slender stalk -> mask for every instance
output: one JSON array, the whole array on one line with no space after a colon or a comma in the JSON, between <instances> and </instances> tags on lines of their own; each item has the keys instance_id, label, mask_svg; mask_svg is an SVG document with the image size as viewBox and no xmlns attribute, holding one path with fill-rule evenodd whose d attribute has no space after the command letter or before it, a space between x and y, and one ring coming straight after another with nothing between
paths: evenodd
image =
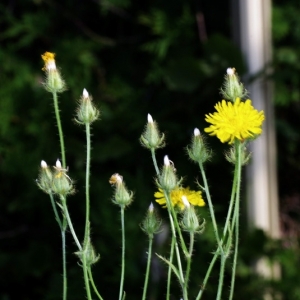
<instances>
[{"instance_id":1,"label":"slender stalk","mask_svg":"<svg viewBox=\"0 0 300 300\"><path fill-rule=\"evenodd\" d=\"M239 239L239 209L240 195L241 177L242 161L241 157L242 147L243 147L242 143L239 143L236 147L238 155L237 164L238 164L237 173L237 185L236 194L235 207L234 218L233 222L235 225L235 244L234 255L232 271L231 283L229 300L232 300L233 298L235 282L236 269L238 253Z\"/></svg>"},{"instance_id":2,"label":"slender stalk","mask_svg":"<svg viewBox=\"0 0 300 300\"><path fill-rule=\"evenodd\" d=\"M223 253L221 256L221 262L219 278L218 291L216 300L220 300L221 298L223 287L224 273L225 269L226 257Z\"/></svg>"},{"instance_id":3,"label":"slender stalk","mask_svg":"<svg viewBox=\"0 0 300 300\"><path fill-rule=\"evenodd\" d=\"M87 297L88 300L92 300L90 288L89 282L88 269L86 266L87 266L86 258L86 254L84 252L82 255L83 270L84 276L84 280L86 289ZM86 251L85 249L84 251Z\"/></svg>"},{"instance_id":4,"label":"slender stalk","mask_svg":"<svg viewBox=\"0 0 300 300\"><path fill-rule=\"evenodd\" d=\"M67 226L65 217L64 219L63 217L63 221L61 220L57 210L53 195L52 193L49 193L50 198L52 207L54 212L56 221L57 221L61 231L62 241L62 251L63 271L63 300L66 300L67 298L67 278L66 259L66 234L65 236Z\"/></svg>"},{"instance_id":5,"label":"slender stalk","mask_svg":"<svg viewBox=\"0 0 300 300\"><path fill-rule=\"evenodd\" d=\"M63 208L63 212L66 218L67 222L74 240L80 252L81 250L82 252L82 247L78 239L73 226L68 210L66 203L66 197L61 195L60 194L61 201Z\"/></svg>"},{"instance_id":6,"label":"slender stalk","mask_svg":"<svg viewBox=\"0 0 300 300\"><path fill-rule=\"evenodd\" d=\"M148 284L149 276L150 266L152 254L152 251L153 237L149 237L149 241L148 254L147 264L145 278L143 290L143 293L142 300L145 300L146 298Z\"/></svg>"},{"instance_id":7,"label":"slender stalk","mask_svg":"<svg viewBox=\"0 0 300 300\"><path fill-rule=\"evenodd\" d=\"M57 93L55 92L53 92L53 97L56 120L59 134L59 135L61 151L62 159L62 164L63 168L66 168L66 161L65 152L64 139L61 122L59 110L58 103Z\"/></svg>"},{"instance_id":8,"label":"slender stalk","mask_svg":"<svg viewBox=\"0 0 300 300\"><path fill-rule=\"evenodd\" d=\"M190 239L189 250L189 254L187 258L187 264L185 278L185 288L187 291L189 279L191 266L192 256L194 245L194 233L190 233Z\"/></svg>"},{"instance_id":9,"label":"slender stalk","mask_svg":"<svg viewBox=\"0 0 300 300\"><path fill-rule=\"evenodd\" d=\"M189 256L187 248L184 240L182 234L177 217L177 215L172 204L170 206L170 208L173 218L175 226L176 229L180 240L182 249L186 258ZM171 201L169 202L171 203ZM166 195L165 196L166 198Z\"/></svg>"},{"instance_id":10,"label":"slender stalk","mask_svg":"<svg viewBox=\"0 0 300 300\"><path fill-rule=\"evenodd\" d=\"M156 172L157 177L160 173L157 163L155 153L155 149L151 148L151 154L153 163L156 171Z\"/></svg>"},{"instance_id":11,"label":"slender stalk","mask_svg":"<svg viewBox=\"0 0 300 300\"><path fill-rule=\"evenodd\" d=\"M170 221L171 227L172 236L174 237L175 241L175 249L177 260L180 276L180 284L183 290L184 284L184 279L181 260L178 244L177 241L176 231L175 227L174 222L171 211L172 203L171 205L169 194L164 191L164 195L167 201L166 200L167 205L168 213Z\"/></svg>"},{"instance_id":12,"label":"slender stalk","mask_svg":"<svg viewBox=\"0 0 300 300\"><path fill-rule=\"evenodd\" d=\"M89 267L88 270L89 279L93 288L94 291L100 300L104 300L103 299L99 293L93 279L92 270L91 272L91 267Z\"/></svg>"},{"instance_id":13,"label":"slender stalk","mask_svg":"<svg viewBox=\"0 0 300 300\"><path fill-rule=\"evenodd\" d=\"M66 229L61 229L62 241L62 250L63 268L63 300L66 300L67 298L67 278L66 261Z\"/></svg>"},{"instance_id":14,"label":"slender stalk","mask_svg":"<svg viewBox=\"0 0 300 300\"><path fill-rule=\"evenodd\" d=\"M200 289L198 294L196 298L196 300L200 300L202 296L206 286L208 280L214 265L219 255L218 251L216 251L210 264L208 269L207 270L206 274Z\"/></svg>"},{"instance_id":15,"label":"slender stalk","mask_svg":"<svg viewBox=\"0 0 300 300\"><path fill-rule=\"evenodd\" d=\"M90 125L88 122L86 125L86 142L87 146L86 161L86 185L85 189L86 197L86 212L85 227L84 242L86 242L88 238L89 230L89 225L90 205L90 186L89 182L90 176L90 161L91 145L90 126Z\"/></svg>"},{"instance_id":16,"label":"slender stalk","mask_svg":"<svg viewBox=\"0 0 300 300\"><path fill-rule=\"evenodd\" d=\"M54 198L52 193L49 193L50 198L52 207L54 212L56 221L57 221L60 228L61 230L63 227L63 225L58 212L56 206Z\"/></svg>"},{"instance_id":17,"label":"slender stalk","mask_svg":"<svg viewBox=\"0 0 300 300\"><path fill-rule=\"evenodd\" d=\"M225 237L226 236L230 221L234 205L235 199L236 188L237 182L237 175L236 177L238 165L236 163L235 167L233 183L231 195L229 208L228 211L225 224L223 231L223 241Z\"/></svg>"},{"instance_id":18,"label":"slender stalk","mask_svg":"<svg viewBox=\"0 0 300 300\"><path fill-rule=\"evenodd\" d=\"M125 209L122 205L121 210L121 220L122 238L122 257L121 274L120 285L119 296L119 300L122 300L123 289L124 281L125 263L125 234L124 217L124 209Z\"/></svg>"},{"instance_id":19,"label":"slender stalk","mask_svg":"<svg viewBox=\"0 0 300 300\"><path fill-rule=\"evenodd\" d=\"M167 287L166 298L166 300L169 300L170 298L170 290L171 280L172 270L170 265L168 267ZM174 236L172 235L171 247L170 252L170 254L169 261L171 265L172 264L174 253L175 241L176 241Z\"/></svg>"},{"instance_id":20,"label":"slender stalk","mask_svg":"<svg viewBox=\"0 0 300 300\"><path fill-rule=\"evenodd\" d=\"M199 165L203 181L205 190L206 196L209 206L210 213L214 230L216 239L219 247L221 247L220 250L222 250L222 249L219 236L218 231L217 225L215 217L213 205L212 203L208 185L205 172L202 163L199 163Z\"/></svg>"}]
</instances>

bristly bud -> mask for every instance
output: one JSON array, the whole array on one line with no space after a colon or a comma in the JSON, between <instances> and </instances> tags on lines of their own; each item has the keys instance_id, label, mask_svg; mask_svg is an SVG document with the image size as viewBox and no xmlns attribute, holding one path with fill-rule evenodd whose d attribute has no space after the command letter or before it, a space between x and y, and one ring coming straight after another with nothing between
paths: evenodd
<instances>
[{"instance_id":1,"label":"bristly bud","mask_svg":"<svg viewBox=\"0 0 300 300\"><path fill-rule=\"evenodd\" d=\"M176 188L178 184L178 180L176 175L174 165L169 159L167 155L164 158L164 166L163 166L161 174L158 179L159 188L161 188L164 190L169 192Z\"/></svg>"},{"instance_id":2,"label":"bristly bud","mask_svg":"<svg viewBox=\"0 0 300 300\"><path fill-rule=\"evenodd\" d=\"M91 242L90 235L90 224L88 224L88 228L87 237L83 244L83 249L80 251L74 253L79 257L83 264L86 263L87 266L89 267L94 264L100 259L100 255L99 254L97 255L95 250Z\"/></svg>"},{"instance_id":3,"label":"bristly bud","mask_svg":"<svg viewBox=\"0 0 300 300\"><path fill-rule=\"evenodd\" d=\"M155 234L156 234L160 231L161 223L162 223L161 219L158 218L156 212L155 212L153 204L151 203L148 209L147 214L141 225L140 225L142 230L147 234L150 239L152 239L154 235Z\"/></svg>"},{"instance_id":4,"label":"bristly bud","mask_svg":"<svg viewBox=\"0 0 300 300\"><path fill-rule=\"evenodd\" d=\"M200 130L197 128L194 129L194 134L192 138L191 143L189 147L187 147L187 152L191 160L195 161L193 162L201 163L201 164L207 161L211 156L211 151L207 149L206 144L204 138L200 133Z\"/></svg>"},{"instance_id":5,"label":"bristly bud","mask_svg":"<svg viewBox=\"0 0 300 300\"><path fill-rule=\"evenodd\" d=\"M59 71L56 67L55 59L55 54L50 52L46 52L41 56L45 64L42 70L46 72L46 78L44 84L46 90L53 93L60 93L66 90L66 86L64 81Z\"/></svg>"},{"instance_id":6,"label":"bristly bud","mask_svg":"<svg viewBox=\"0 0 300 300\"><path fill-rule=\"evenodd\" d=\"M227 69L227 73L225 76L225 80L223 84L223 88L221 88L221 93L224 98L233 102L235 102L237 98L243 99L248 94L243 85L240 81L235 69L233 68L229 68Z\"/></svg>"},{"instance_id":7,"label":"bristly bud","mask_svg":"<svg viewBox=\"0 0 300 300\"><path fill-rule=\"evenodd\" d=\"M194 208L188 201L186 197L187 196L182 196L182 200L185 206L185 210L184 210L182 219L181 223L182 229L192 234L199 233L199 234L203 232L205 228L205 220L203 220L202 224L200 224L199 219L199 218L196 213Z\"/></svg>"},{"instance_id":8,"label":"bristly bud","mask_svg":"<svg viewBox=\"0 0 300 300\"><path fill-rule=\"evenodd\" d=\"M151 150L155 150L155 149L164 147L165 146L164 139L165 139L164 134L160 134L158 127L156 122L154 122L152 117L149 113L147 117L148 122L145 127L144 131L140 138L140 141L143 146Z\"/></svg>"},{"instance_id":9,"label":"bristly bud","mask_svg":"<svg viewBox=\"0 0 300 300\"><path fill-rule=\"evenodd\" d=\"M94 106L92 102L92 98L89 94L85 88L81 97L79 101L78 102L78 107L76 113L77 113L77 117L75 121L80 124L90 124L98 119L100 114L99 110Z\"/></svg>"},{"instance_id":10,"label":"bristly bud","mask_svg":"<svg viewBox=\"0 0 300 300\"><path fill-rule=\"evenodd\" d=\"M233 145L225 154L225 157L227 161L235 165L237 161L237 154L236 149ZM248 151L246 147L243 147L241 153L241 162L242 166L246 165L249 161L251 157L251 152Z\"/></svg>"},{"instance_id":11,"label":"bristly bud","mask_svg":"<svg viewBox=\"0 0 300 300\"><path fill-rule=\"evenodd\" d=\"M52 192L52 186L53 174L51 170L48 166L46 162L43 159L41 162L41 166L39 174L38 179L36 180L38 187L46 193L51 194Z\"/></svg>"},{"instance_id":12,"label":"bristly bud","mask_svg":"<svg viewBox=\"0 0 300 300\"><path fill-rule=\"evenodd\" d=\"M57 194L60 195L65 196L69 194L72 194L74 191L73 183L70 177L66 174L68 170L67 169L63 169L60 160L56 160L56 165L54 168L54 172L52 184L52 191Z\"/></svg>"},{"instance_id":13,"label":"bristly bud","mask_svg":"<svg viewBox=\"0 0 300 300\"><path fill-rule=\"evenodd\" d=\"M133 192L127 190L127 189L123 180L123 177L117 173L112 175L109 181L109 183L115 186L115 189L113 198L112 202L118 205L122 208L124 208L129 205L130 205L133 200Z\"/></svg>"}]
</instances>

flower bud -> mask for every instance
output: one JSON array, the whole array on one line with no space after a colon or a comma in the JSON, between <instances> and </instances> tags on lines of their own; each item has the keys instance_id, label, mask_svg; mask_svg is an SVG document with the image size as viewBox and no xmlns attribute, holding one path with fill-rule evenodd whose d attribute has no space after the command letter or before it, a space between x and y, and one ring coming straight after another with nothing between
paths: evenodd
<instances>
[{"instance_id":1,"label":"flower bud","mask_svg":"<svg viewBox=\"0 0 300 300\"><path fill-rule=\"evenodd\" d=\"M129 205L133 200L133 193L130 191L128 191L123 181L123 177L117 173L112 175L109 181L109 183L115 186L115 189L113 198L112 202L122 207L123 208Z\"/></svg>"},{"instance_id":2,"label":"flower bud","mask_svg":"<svg viewBox=\"0 0 300 300\"><path fill-rule=\"evenodd\" d=\"M46 193L51 194L52 192L51 188L52 188L53 173L52 172L45 161L42 160L41 162L41 166L39 174L38 179L36 180L38 187Z\"/></svg>"},{"instance_id":3,"label":"flower bud","mask_svg":"<svg viewBox=\"0 0 300 300\"><path fill-rule=\"evenodd\" d=\"M236 148L237 147L233 146L225 153L225 157L227 161L235 165L237 161L237 155ZM241 162L242 166L246 165L249 161L251 157L251 152L248 151L246 147L243 147L241 153Z\"/></svg>"},{"instance_id":4,"label":"flower bud","mask_svg":"<svg viewBox=\"0 0 300 300\"><path fill-rule=\"evenodd\" d=\"M92 102L92 98L89 94L85 88L81 97L78 103L77 114L77 119L75 119L77 123L82 124L90 124L98 119L100 113L99 112Z\"/></svg>"},{"instance_id":5,"label":"flower bud","mask_svg":"<svg viewBox=\"0 0 300 300\"><path fill-rule=\"evenodd\" d=\"M59 71L56 67L55 58L54 60L55 54L50 52L46 52L41 56L45 64L42 70L46 72L46 76L44 84L46 90L53 93L58 93L62 92L66 90L66 86L64 81Z\"/></svg>"},{"instance_id":6,"label":"flower bud","mask_svg":"<svg viewBox=\"0 0 300 300\"><path fill-rule=\"evenodd\" d=\"M61 163L58 159L54 168L55 170L52 183L52 191L57 194L60 195L65 196L74 192L74 189L72 181L70 177L66 174L67 170L62 168Z\"/></svg>"},{"instance_id":7,"label":"flower bud","mask_svg":"<svg viewBox=\"0 0 300 300\"><path fill-rule=\"evenodd\" d=\"M80 258L80 259L83 264L85 262L88 267L89 267L94 264L100 259L100 255L98 254L96 254L96 252L92 244L89 235L86 241L83 246L83 249L80 251L74 253Z\"/></svg>"},{"instance_id":8,"label":"flower bud","mask_svg":"<svg viewBox=\"0 0 300 300\"><path fill-rule=\"evenodd\" d=\"M227 74L225 75L225 79L221 93L224 98L233 102L238 98L243 98L247 96L247 92L244 88L243 84L241 83L237 74L234 68L228 68L227 70Z\"/></svg>"},{"instance_id":9,"label":"flower bud","mask_svg":"<svg viewBox=\"0 0 300 300\"><path fill-rule=\"evenodd\" d=\"M199 222L199 218L196 213L194 208L188 201L186 197L187 196L182 196L182 200L185 206L185 210L184 210L182 219L181 223L182 229L192 234L198 233L202 233L204 231L205 225L205 221L204 219L201 225Z\"/></svg>"},{"instance_id":10,"label":"flower bud","mask_svg":"<svg viewBox=\"0 0 300 300\"><path fill-rule=\"evenodd\" d=\"M155 212L153 204L151 203L148 209L147 214L141 225L141 229L150 237L148 238L152 239L155 233L156 235L160 230L161 225L162 221L158 218L156 212Z\"/></svg>"},{"instance_id":11,"label":"flower bud","mask_svg":"<svg viewBox=\"0 0 300 300\"><path fill-rule=\"evenodd\" d=\"M203 163L208 160L211 156L211 152L207 148L203 137L200 133L199 129L195 127L194 132L194 134L192 138L190 147L187 147L187 151L190 158L195 162L199 163Z\"/></svg>"},{"instance_id":12,"label":"flower bud","mask_svg":"<svg viewBox=\"0 0 300 300\"><path fill-rule=\"evenodd\" d=\"M160 134L159 129L158 131L157 123L153 121L152 117L149 113L147 117L148 121L148 122L143 133L140 138L140 141L143 146L149 149L155 149L164 147L165 143L164 142L164 134Z\"/></svg>"},{"instance_id":13,"label":"flower bud","mask_svg":"<svg viewBox=\"0 0 300 300\"><path fill-rule=\"evenodd\" d=\"M177 177L175 173L175 169L173 163L171 165L171 163L167 155L164 158L164 165L160 176L159 177L159 184L162 189L169 192L174 189L175 189L178 183Z\"/></svg>"}]
</instances>

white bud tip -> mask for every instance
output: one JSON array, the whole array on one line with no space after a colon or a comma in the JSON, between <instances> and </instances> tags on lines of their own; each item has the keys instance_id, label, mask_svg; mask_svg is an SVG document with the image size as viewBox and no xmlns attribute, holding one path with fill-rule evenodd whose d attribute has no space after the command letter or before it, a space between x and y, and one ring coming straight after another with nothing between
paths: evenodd
<instances>
[{"instance_id":1,"label":"white bud tip","mask_svg":"<svg viewBox=\"0 0 300 300\"><path fill-rule=\"evenodd\" d=\"M194 131L194 136L200 136L200 130L197 128L195 128Z\"/></svg>"},{"instance_id":2,"label":"white bud tip","mask_svg":"<svg viewBox=\"0 0 300 300\"><path fill-rule=\"evenodd\" d=\"M154 206L152 202L151 203L148 209L151 214L154 210Z\"/></svg>"},{"instance_id":3,"label":"white bud tip","mask_svg":"<svg viewBox=\"0 0 300 300\"><path fill-rule=\"evenodd\" d=\"M166 166L170 166L170 161L167 155L165 155L164 160L164 165Z\"/></svg>"},{"instance_id":4,"label":"white bud tip","mask_svg":"<svg viewBox=\"0 0 300 300\"><path fill-rule=\"evenodd\" d=\"M83 92L83 96L84 98L88 98L89 97L89 93L88 92L84 87Z\"/></svg>"},{"instance_id":5,"label":"white bud tip","mask_svg":"<svg viewBox=\"0 0 300 300\"><path fill-rule=\"evenodd\" d=\"M43 168L47 168L47 164L43 159L41 162L41 167Z\"/></svg>"},{"instance_id":6,"label":"white bud tip","mask_svg":"<svg viewBox=\"0 0 300 300\"><path fill-rule=\"evenodd\" d=\"M149 114L147 115L148 123L153 123L153 119L151 115Z\"/></svg>"},{"instance_id":7,"label":"white bud tip","mask_svg":"<svg viewBox=\"0 0 300 300\"><path fill-rule=\"evenodd\" d=\"M56 65L54 60L50 60L47 64L46 67L49 71L52 70L56 70Z\"/></svg>"},{"instance_id":8,"label":"white bud tip","mask_svg":"<svg viewBox=\"0 0 300 300\"><path fill-rule=\"evenodd\" d=\"M227 75L231 76L234 75L235 71L235 69L233 68L227 68Z\"/></svg>"},{"instance_id":9,"label":"white bud tip","mask_svg":"<svg viewBox=\"0 0 300 300\"><path fill-rule=\"evenodd\" d=\"M121 183L123 181L123 177L121 175L117 174L115 174L116 180L117 182Z\"/></svg>"},{"instance_id":10,"label":"white bud tip","mask_svg":"<svg viewBox=\"0 0 300 300\"><path fill-rule=\"evenodd\" d=\"M186 196L183 195L181 198L186 208L189 208L190 206L190 204Z\"/></svg>"},{"instance_id":11,"label":"white bud tip","mask_svg":"<svg viewBox=\"0 0 300 300\"><path fill-rule=\"evenodd\" d=\"M59 159L57 159L56 164L57 169L58 168L62 168L62 167L61 163Z\"/></svg>"}]
</instances>

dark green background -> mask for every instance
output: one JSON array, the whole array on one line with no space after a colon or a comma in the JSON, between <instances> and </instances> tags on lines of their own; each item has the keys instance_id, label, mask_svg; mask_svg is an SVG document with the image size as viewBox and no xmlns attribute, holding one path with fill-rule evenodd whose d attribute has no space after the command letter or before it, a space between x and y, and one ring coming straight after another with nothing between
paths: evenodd
<instances>
[{"instance_id":1,"label":"dark green background","mask_svg":"<svg viewBox=\"0 0 300 300\"><path fill-rule=\"evenodd\" d=\"M107 180L115 171L123 175L128 187L135 192L134 203L126 210L127 258L125 289L129 299L141 299L147 240L139 227L155 191L154 174L150 153L139 145L139 137L146 123L147 112L151 114L167 137L167 146L156 154L160 163L166 153L175 164L179 176L184 176L185 185L196 188L195 180L200 178L199 169L188 160L185 149L196 126L201 130L205 127L204 114L213 111L214 104L220 100L219 90L227 67L235 67L241 76L245 70L241 54L230 38L232 26L229 1L152 1L118 0L94 1L25 0L20 1L1 1L0 8L0 166L1 170L0 233L0 300L60 299L62 290L61 249L59 229L55 221L48 196L40 191L35 184L41 159L54 166L60 151L51 95L44 90L41 83L43 79L41 54L47 51L56 52L57 63L68 85L68 90L59 97L70 175L76 182L77 193L67 201L76 231L82 238L85 210L84 191L85 147L85 133L73 120L77 101L84 87L89 91L101 112L101 120L93 125L91 215L93 244L102 257L93 270L100 291L105 299L117 299L120 270L120 220L118 207L111 203L112 190ZM278 159L281 206L289 221L299 226L299 138L300 7L298 1L275 0L273 4L274 70L276 117L279 159ZM262 299L264 288L269 287L283 294L283 299L300 299L299 280L296 266L299 262L298 232L289 231L289 223L284 223L288 233L293 232L289 240L286 235L284 241L268 241L261 232L247 233L242 223L241 254L237 272L236 299ZM215 138L209 137L207 141L213 149L214 158L206 167L218 220L222 227L230 193L232 169L222 156L227 146L222 144ZM191 300L196 294L215 247L206 207L199 213L208 220L207 230L197 241L191 284ZM73 253L77 250L69 234L67 240L69 283L69 300L85 299L81 270ZM251 263L262 254L278 260L283 264L282 282L270 282L258 278L251 270ZM150 282L149 299L164 299L166 276L166 267L157 261ZM216 294L218 264L207 288L205 299L214 299ZM200 38L195 15L200 13L204 15L207 38ZM155 251L167 256L168 240L161 244L156 240ZM179 299L180 295L174 279L173 299ZM229 286L229 274L225 279L224 300ZM167 219L164 210L156 206L162 218Z\"/></svg>"}]
</instances>

